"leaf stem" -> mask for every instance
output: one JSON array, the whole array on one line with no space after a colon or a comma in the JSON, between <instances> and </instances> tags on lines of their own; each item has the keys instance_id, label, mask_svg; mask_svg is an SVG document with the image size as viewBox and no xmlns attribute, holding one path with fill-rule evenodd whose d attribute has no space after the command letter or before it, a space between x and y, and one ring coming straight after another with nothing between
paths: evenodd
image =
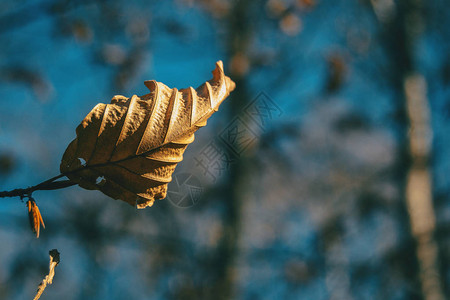
<instances>
[{"instance_id":1,"label":"leaf stem","mask_svg":"<svg viewBox=\"0 0 450 300\"><path fill-rule=\"evenodd\" d=\"M78 184L70 180L63 180L55 181L66 175L62 173L58 175L40 183L34 186L23 189L16 189L9 191L0 191L0 198L9 197L14 197L18 196L22 198L25 196L30 196L34 191L39 190L53 190L65 188L76 184Z\"/></svg>"},{"instance_id":2,"label":"leaf stem","mask_svg":"<svg viewBox=\"0 0 450 300\"><path fill-rule=\"evenodd\" d=\"M79 183L69 180L71 179L65 180L55 181L65 176L72 174L77 173L83 170L106 166L109 164L116 164L127 160L132 158L136 156L130 156L119 160L112 162L101 163L92 165L84 165L76 169L66 172L60 174L38 184L34 186L23 189L16 189L9 191L0 191L0 198L11 197L15 197L17 196L22 198L26 196L30 196L34 191L39 190L53 190L65 188ZM137 156L143 156L156 149L153 149L141 154Z\"/></svg>"}]
</instances>

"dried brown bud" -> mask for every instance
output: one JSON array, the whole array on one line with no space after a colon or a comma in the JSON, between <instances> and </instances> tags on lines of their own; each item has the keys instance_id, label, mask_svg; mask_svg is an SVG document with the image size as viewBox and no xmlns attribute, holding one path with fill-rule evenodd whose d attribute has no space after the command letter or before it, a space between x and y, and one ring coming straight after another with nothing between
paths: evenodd
<instances>
[{"instance_id":1,"label":"dried brown bud","mask_svg":"<svg viewBox=\"0 0 450 300\"><path fill-rule=\"evenodd\" d=\"M39 209L34 200L34 199L30 198L27 202L29 221L30 222L31 230L35 233L37 238L39 238L40 228L41 223L44 229L45 227L42 216L41 215Z\"/></svg>"}]
</instances>

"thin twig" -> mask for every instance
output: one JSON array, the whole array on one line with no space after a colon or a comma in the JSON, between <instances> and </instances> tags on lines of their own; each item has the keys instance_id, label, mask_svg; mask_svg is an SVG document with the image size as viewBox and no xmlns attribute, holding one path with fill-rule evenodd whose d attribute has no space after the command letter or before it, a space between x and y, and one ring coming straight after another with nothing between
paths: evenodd
<instances>
[{"instance_id":1,"label":"thin twig","mask_svg":"<svg viewBox=\"0 0 450 300\"><path fill-rule=\"evenodd\" d=\"M9 191L0 191L0 198L11 197L15 197L17 196L23 198L31 195L34 191L39 190L52 190L65 188L74 185L78 183L69 180L65 180L55 181L65 176L72 174L76 174L81 171L91 169L95 170L97 168L107 166L110 164L117 164L121 162L126 161L135 157L135 156L130 156L123 159L116 161L112 162L108 161L108 162L90 165L84 165L78 168L58 175L40 183L37 185L23 189L16 189ZM156 149L153 149L148 151L137 156L145 156Z\"/></svg>"},{"instance_id":2,"label":"thin twig","mask_svg":"<svg viewBox=\"0 0 450 300\"><path fill-rule=\"evenodd\" d=\"M45 276L45 277L38 287L37 293L33 300L38 300L44 291L47 285L52 284L52 281L55 274L55 269L58 264L59 264L60 260L60 254L57 249L54 249L49 251L50 259L49 270L49 274Z\"/></svg>"},{"instance_id":3,"label":"thin twig","mask_svg":"<svg viewBox=\"0 0 450 300\"><path fill-rule=\"evenodd\" d=\"M45 181L35 186L23 189L16 189L9 191L4 191L0 192L0 198L7 197L15 197L17 196L22 197L30 194L37 190L51 190L60 189L71 186L76 184L76 183L70 180L53 181L63 176L57 176L49 180Z\"/></svg>"}]
</instances>

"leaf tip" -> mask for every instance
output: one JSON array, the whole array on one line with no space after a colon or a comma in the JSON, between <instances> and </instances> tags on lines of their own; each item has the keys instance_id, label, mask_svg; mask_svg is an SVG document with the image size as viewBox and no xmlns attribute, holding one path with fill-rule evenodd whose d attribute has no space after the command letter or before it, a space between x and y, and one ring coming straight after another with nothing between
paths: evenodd
<instances>
[{"instance_id":1,"label":"leaf tip","mask_svg":"<svg viewBox=\"0 0 450 300\"><path fill-rule=\"evenodd\" d=\"M151 91L149 92L153 92L157 87L157 82L154 80L147 80L145 81L144 82L145 86Z\"/></svg>"},{"instance_id":2,"label":"leaf tip","mask_svg":"<svg viewBox=\"0 0 450 300\"><path fill-rule=\"evenodd\" d=\"M231 78L225 75L224 70L223 62L220 60L216 62L216 68L212 71L213 77L212 81L215 82L222 82L222 79L225 83L227 92L230 93L234 90L236 86L235 82L231 80Z\"/></svg>"}]
</instances>

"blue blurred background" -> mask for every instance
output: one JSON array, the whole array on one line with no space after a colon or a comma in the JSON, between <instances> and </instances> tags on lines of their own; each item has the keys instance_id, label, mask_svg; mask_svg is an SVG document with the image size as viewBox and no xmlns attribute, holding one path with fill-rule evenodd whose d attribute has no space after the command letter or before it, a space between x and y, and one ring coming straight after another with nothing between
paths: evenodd
<instances>
[{"instance_id":1,"label":"blue blurred background","mask_svg":"<svg viewBox=\"0 0 450 300\"><path fill-rule=\"evenodd\" d=\"M33 185L59 174L59 162L66 147L75 137L75 127L98 102L108 103L116 93L129 97L148 93L142 81L154 79L176 88L195 87L209 79L216 60L224 60L225 71L238 86L204 128L200 129L176 170L166 200L157 201L153 207L139 211L125 203L76 186L56 191L40 191L33 193L47 226L37 240L29 229L26 205L17 198L0 198L0 299L31 299L48 269L48 251L56 247L62 255L53 284L47 288L41 299L448 299L450 295L450 138L450 8L446 1L395 0L238 0L110 1L2 0L0 4L0 191Z\"/></svg>"}]
</instances>

